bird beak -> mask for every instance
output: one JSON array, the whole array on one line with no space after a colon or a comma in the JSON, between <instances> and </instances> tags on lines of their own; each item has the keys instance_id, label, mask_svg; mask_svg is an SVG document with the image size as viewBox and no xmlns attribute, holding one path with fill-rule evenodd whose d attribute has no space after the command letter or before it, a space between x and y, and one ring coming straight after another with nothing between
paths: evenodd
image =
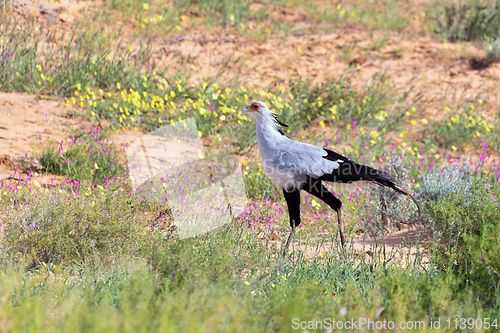
<instances>
[{"instance_id":1,"label":"bird beak","mask_svg":"<svg viewBox=\"0 0 500 333\"><path fill-rule=\"evenodd\" d=\"M251 111L246 105L242 110L242 112L247 112Z\"/></svg>"}]
</instances>

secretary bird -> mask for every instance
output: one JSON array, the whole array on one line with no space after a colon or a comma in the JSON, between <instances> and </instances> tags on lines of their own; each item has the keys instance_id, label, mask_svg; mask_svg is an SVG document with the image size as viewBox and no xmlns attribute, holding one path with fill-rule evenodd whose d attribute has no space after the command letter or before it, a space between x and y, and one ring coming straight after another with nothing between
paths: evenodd
<instances>
[{"instance_id":1,"label":"secretary bird","mask_svg":"<svg viewBox=\"0 0 500 333\"><path fill-rule=\"evenodd\" d=\"M289 212L291 231L286 243L283 255L284 259L290 242L297 226L301 223L300 214L300 190L304 190L321 200L337 212L340 240L343 248L345 244L341 212L342 202L337 198L323 185L322 181L349 184L355 182L373 183L391 188L411 198L418 208L419 218L421 211L420 206L413 196L409 194L395 184L395 179L385 172L363 165L358 164L351 160L331 150L314 145L295 141L286 137L280 127L289 127L280 122L275 114L262 101L251 101L242 111L254 118L256 122L256 133L259 151L265 173L276 187L283 191Z\"/></svg>"}]
</instances>

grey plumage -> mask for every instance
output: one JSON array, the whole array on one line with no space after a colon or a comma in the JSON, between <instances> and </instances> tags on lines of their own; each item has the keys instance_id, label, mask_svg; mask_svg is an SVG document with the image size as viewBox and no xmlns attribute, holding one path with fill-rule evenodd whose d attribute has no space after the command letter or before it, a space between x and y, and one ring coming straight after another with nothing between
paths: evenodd
<instances>
[{"instance_id":1,"label":"grey plumage","mask_svg":"<svg viewBox=\"0 0 500 333\"><path fill-rule=\"evenodd\" d=\"M257 121L256 131L259 151L265 173L278 188L287 190L296 189L300 189L306 181L307 177L318 178L331 173L336 169L343 160L333 161L325 158L328 154L323 148L310 144L295 141L290 139L283 135L280 131L279 125L274 114L263 102L252 102L248 105L260 105L259 112L245 111L253 115Z\"/></svg>"}]
</instances>

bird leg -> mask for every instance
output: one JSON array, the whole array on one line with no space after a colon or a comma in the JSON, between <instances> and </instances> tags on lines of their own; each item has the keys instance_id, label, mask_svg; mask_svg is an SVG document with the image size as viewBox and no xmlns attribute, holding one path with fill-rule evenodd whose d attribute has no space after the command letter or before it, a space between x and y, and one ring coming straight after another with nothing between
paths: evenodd
<instances>
[{"instance_id":1,"label":"bird leg","mask_svg":"<svg viewBox=\"0 0 500 333\"><path fill-rule=\"evenodd\" d=\"M287 252L291 241L293 237L295 231L295 227L292 227L292 231L291 231L286 243L285 246L283 253L283 259L285 259L286 255Z\"/></svg>"},{"instance_id":2,"label":"bird leg","mask_svg":"<svg viewBox=\"0 0 500 333\"><path fill-rule=\"evenodd\" d=\"M284 196L288 207L290 219L290 225L292 230L286 243L285 248L283 254L283 259L284 259L290 243L295 231L296 227L300 225L300 189L293 189L289 191L283 189Z\"/></svg>"},{"instance_id":3,"label":"bird leg","mask_svg":"<svg viewBox=\"0 0 500 333\"><path fill-rule=\"evenodd\" d=\"M339 228L340 240L343 248L345 244L345 239L343 233L343 223L341 213L342 202L337 198L322 184L321 180L309 177L307 183L301 188L304 190L318 198L330 206L334 210L338 213L337 214Z\"/></svg>"},{"instance_id":4,"label":"bird leg","mask_svg":"<svg viewBox=\"0 0 500 333\"><path fill-rule=\"evenodd\" d=\"M341 209L340 207L337 211L338 222L339 230L340 239L342 247L344 249L345 241L343 233L343 221L341 215Z\"/></svg>"}]
</instances>

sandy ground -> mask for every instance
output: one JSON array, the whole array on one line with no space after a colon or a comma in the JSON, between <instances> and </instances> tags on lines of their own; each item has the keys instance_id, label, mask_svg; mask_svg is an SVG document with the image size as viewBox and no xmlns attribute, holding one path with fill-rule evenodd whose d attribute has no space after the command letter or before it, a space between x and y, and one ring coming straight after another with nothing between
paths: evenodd
<instances>
[{"instance_id":1,"label":"sandy ground","mask_svg":"<svg viewBox=\"0 0 500 333\"><path fill-rule=\"evenodd\" d=\"M414 227L391 233L384 236L370 237L367 235L348 238L345 248L345 252L352 253L357 257L364 260L384 260L388 263L405 266L420 259L423 265L429 262L423 250L423 246L429 242L429 237L425 235L425 231L420 227ZM330 241L317 241L311 240L305 241L301 241L294 239L290 244L288 256L295 255L294 251L298 250L303 253L304 257L308 259L316 257L322 257L331 252L343 252L340 243L333 243ZM280 239L274 232L271 237L270 242L280 254L287 237ZM268 236L261 234L259 238L265 240Z\"/></svg>"},{"instance_id":2,"label":"sandy ground","mask_svg":"<svg viewBox=\"0 0 500 333\"><path fill-rule=\"evenodd\" d=\"M68 132L71 128L75 129L79 126L84 125L82 121L76 118L67 118L64 111L56 101L40 100L33 96L20 93L0 93L0 179L4 179L10 176L13 176L17 166L22 159L26 159L41 152L46 144L50 140L60 140L67 136Z\"/></svg>"},{"instance_id":3,"label":"sandy ground","mask_svg":"<svg viewBox=\"0 0 500 333\"><path fill-rule=\"evenodd\" d=\"M199 28L191 28L185 33L172 33L167 36L155 36L152 46L154 56L152 61L173 71L189 72L191 81L195 82L214 76L237 78L241 83L251 81L257 86L264 87L274 83L278 86L290 79L310 79L313 84L337 78L350 67L354 69L354 85L363 86L377 73L386 73L402 94L414 86L413 98L418 92L424 92L421 97L427 102L425 110L418 110L421 117L433 116L438 120L451 100L454 92L465 92L462 98L480 98L486 103L497 104L495 91L500 88L500 63L484 68L476 69L470 64L486 55L479 43L451 43L439 41L416 21L411 21L409 30L404 32L363 29L348 25L317 33L299 33L286 36L268 36L266 40L258 42L247 35L226 33L213 28L210 32ZM42 15L44 19L55 17L55 22L60 30L71 28L75 18L90 17L89 12L96 9L91 0L61 0L54 4L54 11L49 15ZM298 8L257 3L251 6L271 11L285 21L298 26L311 25ZM135 33L138 28L130 22L123 27L125 35ZM417 1L411 5L412 12L428 0ZM140 41L131 46L137 50ZM195 18L187 18L186 24Z\"/></svg>"}]
</instances>

